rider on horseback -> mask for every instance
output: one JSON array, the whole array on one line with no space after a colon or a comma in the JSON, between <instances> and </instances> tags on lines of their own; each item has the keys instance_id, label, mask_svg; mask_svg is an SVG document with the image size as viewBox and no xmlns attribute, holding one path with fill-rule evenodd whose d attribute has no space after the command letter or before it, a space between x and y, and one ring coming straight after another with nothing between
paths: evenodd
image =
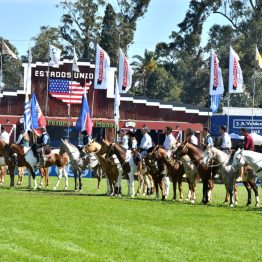
<instances>
[{"instance_id":1,"label":"rider on horseback","mask_svg":"<svg viewBox=\"0 0 262 262\"><path fill-rule=\"evenodd\" d=\"M38 164L40 161L38 160L42 160L44 162L45 157L49 157L50 152L51 154L50 141L50 137L48 133L47 132L45 127L41 127L40 129L42 133L41 135L37 137L37 148L36 153L37 151Z\"/></svg>"}]
</instances>

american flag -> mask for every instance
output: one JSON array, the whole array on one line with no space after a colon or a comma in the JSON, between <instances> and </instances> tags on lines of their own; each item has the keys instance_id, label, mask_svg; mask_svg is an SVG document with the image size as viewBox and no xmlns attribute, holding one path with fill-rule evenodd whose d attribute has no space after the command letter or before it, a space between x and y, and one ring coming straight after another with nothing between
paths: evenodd
<instances>
[{"instance_id":1,"label":"american flag","mask_svg":"<svg viewBox=\"0 0 262 262\"><path fill-rule=\"evenodd\" d=\"M48 91L50 95L68 104L81 104L82 102L82 97L84 89L79 82L67 80L65 79L49 79ZM89 89L90 85L90 83L86 83L86 88Z\"/></svg>"}]
</instances>

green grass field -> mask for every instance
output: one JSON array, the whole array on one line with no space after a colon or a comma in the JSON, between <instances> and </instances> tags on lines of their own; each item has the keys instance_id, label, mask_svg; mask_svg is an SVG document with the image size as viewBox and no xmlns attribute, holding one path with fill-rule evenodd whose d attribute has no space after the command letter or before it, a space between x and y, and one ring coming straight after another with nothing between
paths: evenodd
<instances>
[{"instance_id":1,"label":"green grass field","mask_svg":"<svg viewBox=\"0 0 262 262\"><path fill-rule=\"evenodd\" d=\"M70 190L66 192L61 191L55 192L51 190L28 191L25 187L21 189L10 189L6 186L0 188L1 209L0 218L1 223L0 232L0 261L262 261L262 208L254 208L254 195L252 195L253 202L251 207L245 207L247 195L243 187L239 186L239 206L234 208L223 205L225 190L223 185L215 185L212 204L205 205L197 204L189 204L185 202L157 201L149 197L139 197L131 199L124 196L120 198L103 196L105 189L105 179L102 183L103 188L99 191L96 190L96 179L84 179L84 190L80 193L74 193L73 188L73 179L70 179ZM197 203L201 200L202 184L197 187ZM56 178L52 176L50 189L55 184ZM123 181L124 188L123 193L127 193L126 181ZM9 185L8 176L5 185ZM63 180L59 188L63 188ZM184 196L187 191L185 185ZM27 185L26 179L23 185Z\"/></svg>"}]
</instances>

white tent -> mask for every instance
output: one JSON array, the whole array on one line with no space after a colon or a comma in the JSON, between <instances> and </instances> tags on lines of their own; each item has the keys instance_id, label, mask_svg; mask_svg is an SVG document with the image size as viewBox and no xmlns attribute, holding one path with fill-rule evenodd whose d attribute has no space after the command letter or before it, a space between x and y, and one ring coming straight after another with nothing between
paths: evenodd
<instances>
[{"instance_id":1,"label":"white tent","mask_svg":"<svg viewBox=\"0 0 262 262\"><path fill-rule=\"evenodd\" d=\"M234 139L243 140L244 138L244 136L241 136L235 133L232 133L228 135L232 138L230 139Z\"/></svg>"},{"instance_id":2,"label":"white tent","mask_svg":"<svg viewBox=\"0 0 262 262\"><path fill-rule=\"evenodd\" d=\"M256 133L251 133L252 139L253 137L254 145L261 146L262 144L262 136L261 136Z\"/></svg>"}]
</instances>

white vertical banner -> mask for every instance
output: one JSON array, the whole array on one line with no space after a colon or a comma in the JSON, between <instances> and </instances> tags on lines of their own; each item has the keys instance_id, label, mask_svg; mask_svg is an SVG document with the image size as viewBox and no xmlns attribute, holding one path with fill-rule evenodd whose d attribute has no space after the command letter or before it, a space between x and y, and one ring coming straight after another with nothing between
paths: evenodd
<instances>
[{"instance_id":1,"label":"white vertical banner","mask_svg":"<svg viewBox=\"0 0 262 262\"><path fill-rule=\"evenodd\" d=\"M219 61L216 54L212 48L211 51L211 55L210 74L210 95L214 95L223 94L224 92L224 88L222 75L222 71L220 67L219 66Z\"/></svg>"},{"instance_id":2,"label":"white vertical banner","mask_svg":"<svg viewBox=\"0 0 262 262\"><path fill-rule=\"evenodd\" d=\"M262 70L262 58L258 50L257 45L256 48L256 54L255 58L258 63L259 66Z\"/></svg>"},{"instance_id":3,"label":"white vertical banner","mask_svg":"<svg viewBox=\"0 0 262 262\"><path fill-rule=\"evenodd\" d=\"M119 54L119 61L118 74L118 78L119 92L122 93L127 93L130 88L131 88L132 82L132 71L131 67L128 62L126 57L121 48L120 47Z\"/></svg>"},{"instance_id":4,"label":"white vertical banner","mask_svg":"<svg viewBox=\"0 0 262 262\"><path fill-rule=\"evenodd\" d=\"M120 99L119 88L117 80L116 79L115 87L115 91L114 106L114 120L117 128L116 128L118 131L119 124L120 112L119 114Z\"/></svg>"},{"instance_id":5,"label":"white vertical banner","mask_svg":"<svg viewBox=\"0 0 262 262\"><path fill-rule=\"evenodd\" d=\"M242 71L240 67L239 60L240 60L238 55L235 52L231 46L230 45L229 60L229 93L242 93L243 91L243 80Z\"/></svg>"},{"instance_id":6,"label":"white vertical banner","mask_svg":"<svg viewBox=\"0 0 262 262\"><path fill-rule=\"evenodd\" d=\"M73 47L73 58L72 71L76 72L80 72L77 64L78 59L77 56L75 49L75 47Z\"/></svg>"},{"instance_id":7,"label":"white vertical banner","mask_svg":"<svg viewBox=\"0 0 262 262\"><path fill-rule=\"evenodd\" d=\"M97 89L107 89L107 87L108 81L107 81L109 69L110 67L110 59L107 53L97 44L96 49L96 54L95 73L95 77L94 88Z\"/></svg>"},{"instance_id":8,"label":"white vertical banner","mask_svg":"<svg viewBox=\"0 0 262 262\"><path fill-rule=\"evenodd\" d=\"M49 63L49 67L50 66L58 68L59 66L60 59L62 50L58 48L53 45L49 45L49 56L51 60Z\"/></svg>"}]
</instances>

